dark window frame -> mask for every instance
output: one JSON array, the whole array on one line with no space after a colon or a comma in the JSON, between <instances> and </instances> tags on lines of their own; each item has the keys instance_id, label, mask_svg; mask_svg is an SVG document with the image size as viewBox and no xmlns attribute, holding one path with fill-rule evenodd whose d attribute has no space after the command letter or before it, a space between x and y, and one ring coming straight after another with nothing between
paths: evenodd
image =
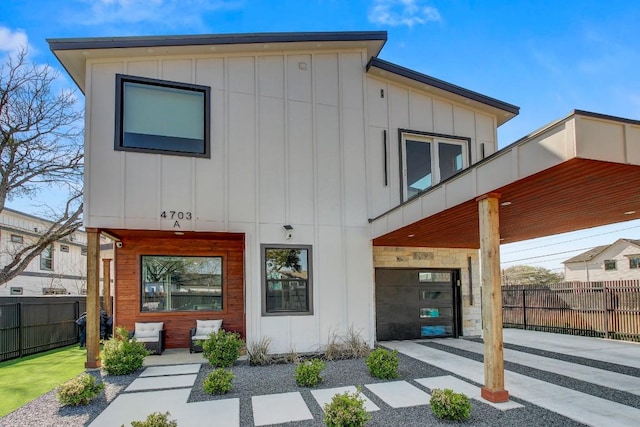
<instances>
[{"instance_id":1,"label":"dark window frame","mask_svg":"<svg viewBox=\"0 0 640 427\"><path fill-rule=\"evenodd\" d=\"M69 245L60 245L60 252L68 253L70 252L70 248Z\"/></svg>"},{"instance_id":2,"label":"dark window frame","mask_svg":"<svg viewBox=\"0 0 640 427\"><path fill-rule=\"evenodd\" d=\"M632 269L640 269L640 256L631 256L629 259L629 268Z\"/></svg>"},{"instance_id":3,"label":"dark window frame","mask_svg":"<svg viewBox=\"0 0 640 427\"><path fill-rule=\"evenodd\" d=\"M467 164L462 170L447 178L431 185L428 189L423 191L427 191L453 178L466 170L473 164L472 155L471 138L467 137L423 131L402 128L398 128L398 135L399 163L400 200L402 204L418 196L420 192L412 197L405 197L405 188L404 171L406 163L403 144L405 140L412 135L423 138L432 138L435 143L447 141L436 141L439 139L464 142L467 148Z\"/></svg>"},{"instance_id":4,"label":"dark window frame","mask_svg":"<svg viewBox=\"0 0 640 427\"><path fill-rule=\"evenodd\" d=\"M10 237L10 241L13 243L21 244L24 243L24 239L23 236L15 234L11 234Z\"/></svg>"},{"instance_id":5,"label":"dark window frame","mask_svg":"<svg viewBox=\"0 0 640 427\"><path fill-rule=\"evenodd\" d=\"M268 317L275 316L305 316L314 314L313 305L313 256L312 245L294 244L261 244L260 248L261 256L261 284L262 316ZM266 252L270 249L298 249L307 251L307 278L306 282L307 292L307 310L285 310L269 311L267 308L267 283Z\"/></svg>"},{"instance_id":6,"label":"dark window frame","mask_svg":"<svg viewBox=\"0 0 640 427\"><path fill-rule=\"evenodd\" d=\"M115 132L114 149L117 151L124 151L181 156L207 158L211 158L210 141L210 136L211 132L210 128L211 98L211 88L207 86L135 76L120 74L116 74L116 89ZM124 87L126 83L132 83L151 86L176 89L186 91L202 93L204 97L204 115L203 119L204 133L203 152L189 152L168 150L153 148L145 148L124 146Z\"/></svg>"},{"instance_id":7,"label":"dark window frame","mask_svg":"<svg viewBox=\"0 0 640 427\"><path fill-rule=\"evenodd\" d=\"M221 254L207 254L203 255L193 254L188 255L164 253L162 254L140 254L138 258L139 262L139 295L140 299L138 309L140 314L157 314L161 313L165 314L174 313L215 313L215 315L226 315L228 310L226 278L227 278L225 256ZM143 310L143 306L145 299L143 262L145 257L202 258L216 258L220 259L220 273L221 281L220 285L221 289L220 293L221 309L198 309L176 310Z\"/></svg>"},{"instance_id":8,"label":"dark window frame","mask_svg":"<svg viewBox=\"0 0 640 427\"><path fill-rule=\"evenodd\" d=\"M604 270L607 271L613 271L617 270L617 262L616 260L606 259L608 260L604 260Z\"/></svg>"}]
</instances>

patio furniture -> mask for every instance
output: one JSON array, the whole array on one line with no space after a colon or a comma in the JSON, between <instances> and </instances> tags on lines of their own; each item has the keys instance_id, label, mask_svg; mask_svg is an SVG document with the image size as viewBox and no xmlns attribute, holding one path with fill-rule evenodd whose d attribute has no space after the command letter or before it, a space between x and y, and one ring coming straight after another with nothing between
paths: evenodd
<instances>
[{"instance_id":1,"label":"patio furniture","mask_svg":"<svg viewBox=\"0 0 640 427\"><path fill-rule=\"evenodd\" d=\"M154 354L161 355L165 348L165 335L164 322L136 322L134 331L129 333L129 338L136 338L137 341L144 343L146 349Z\"/></svg>"},{"instance_id":2,"label":"patio furniture","mask_svg":"<svg viewBox=\"0 0 640 427\"><path fill-rule=\"evenodd\" d=\"M203 350L201 343L198 341L203 341L207 339L211 333L216 333L220 330L223 321L220 319L216 320L196 320L196 327L190 329L190 353L197 352L202 352Z\"/></svg>"}]
</instances>

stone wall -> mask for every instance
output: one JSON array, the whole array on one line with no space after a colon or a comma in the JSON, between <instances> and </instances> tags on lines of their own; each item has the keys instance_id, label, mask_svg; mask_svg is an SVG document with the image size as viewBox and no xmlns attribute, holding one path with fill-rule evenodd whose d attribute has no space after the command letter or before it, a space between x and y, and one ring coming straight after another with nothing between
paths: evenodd
<instances>
[{"instance_id":1,"label":"stone wall","mask_svg":"<svg viewBox=\"0 0 640 427\"><path fill-rule=\"evenodd\" d=\"M461 274L462 308L463 327L462 336L478 336L482 335L480 283L479 251L472 249L429 248L415 247L389 247L375 246L373 250L374 268L436 268L459 269ZM470 298L469 287L469 278L468 257L471 257L473 298Z\"/></svg>"}]
</instances>

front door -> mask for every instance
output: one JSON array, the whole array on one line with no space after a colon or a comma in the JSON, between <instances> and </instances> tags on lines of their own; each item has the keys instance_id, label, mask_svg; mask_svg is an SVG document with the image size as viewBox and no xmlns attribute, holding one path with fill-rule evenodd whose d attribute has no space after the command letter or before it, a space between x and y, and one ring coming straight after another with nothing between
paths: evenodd
<instances>
[{"instance_id":1,"label":"front door","mask_svg":"<svg viewBox=\"0 0 640 427\"><path fill-rule=\"evenodd\" d=\"M391 340L414 339L433 337L455 337L459 336L460 314L459 306L460 296L458 284L459 270L423 269L406 269L380 268L375 270L376 302L376 328L378 341Z\"/></svg>"}]
</instances>

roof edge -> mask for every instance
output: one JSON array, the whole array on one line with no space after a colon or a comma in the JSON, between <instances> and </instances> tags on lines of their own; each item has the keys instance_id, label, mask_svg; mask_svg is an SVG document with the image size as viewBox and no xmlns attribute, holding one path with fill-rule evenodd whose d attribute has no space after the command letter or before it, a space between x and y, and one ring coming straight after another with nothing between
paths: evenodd
<instances>
[{"instance_id":1,"label":"roof edge","mask_svg":"<svg viewBox=\"0 0 640 427\"><path fill-rule=\"evenodd\" d=\"M501 101L496 99L435 78L375 57L372 57L366 67L367 72L372 67L376 68L425 84L450 92L456 95L462 96L492 107L508 112L515 115L519 114L520 107Z\"/></svg>"},{"instance_id":2,"label":"roof edge","mask_svg":"<svg viewBox=\"0 0 640 427\"><path fill-rule=\"evenodd\" d=\"M46 40L52 50L102 49L115 48L148 47L173 46L202 45L219 45L242 44L273 43L302 42L358 41L382 41L383 46L387 39L387 31L346 31L342 32L289 32L218 34L191 35L139 36L113 37L79 38L50 38Z\"/></svg>"}]
</instances>

